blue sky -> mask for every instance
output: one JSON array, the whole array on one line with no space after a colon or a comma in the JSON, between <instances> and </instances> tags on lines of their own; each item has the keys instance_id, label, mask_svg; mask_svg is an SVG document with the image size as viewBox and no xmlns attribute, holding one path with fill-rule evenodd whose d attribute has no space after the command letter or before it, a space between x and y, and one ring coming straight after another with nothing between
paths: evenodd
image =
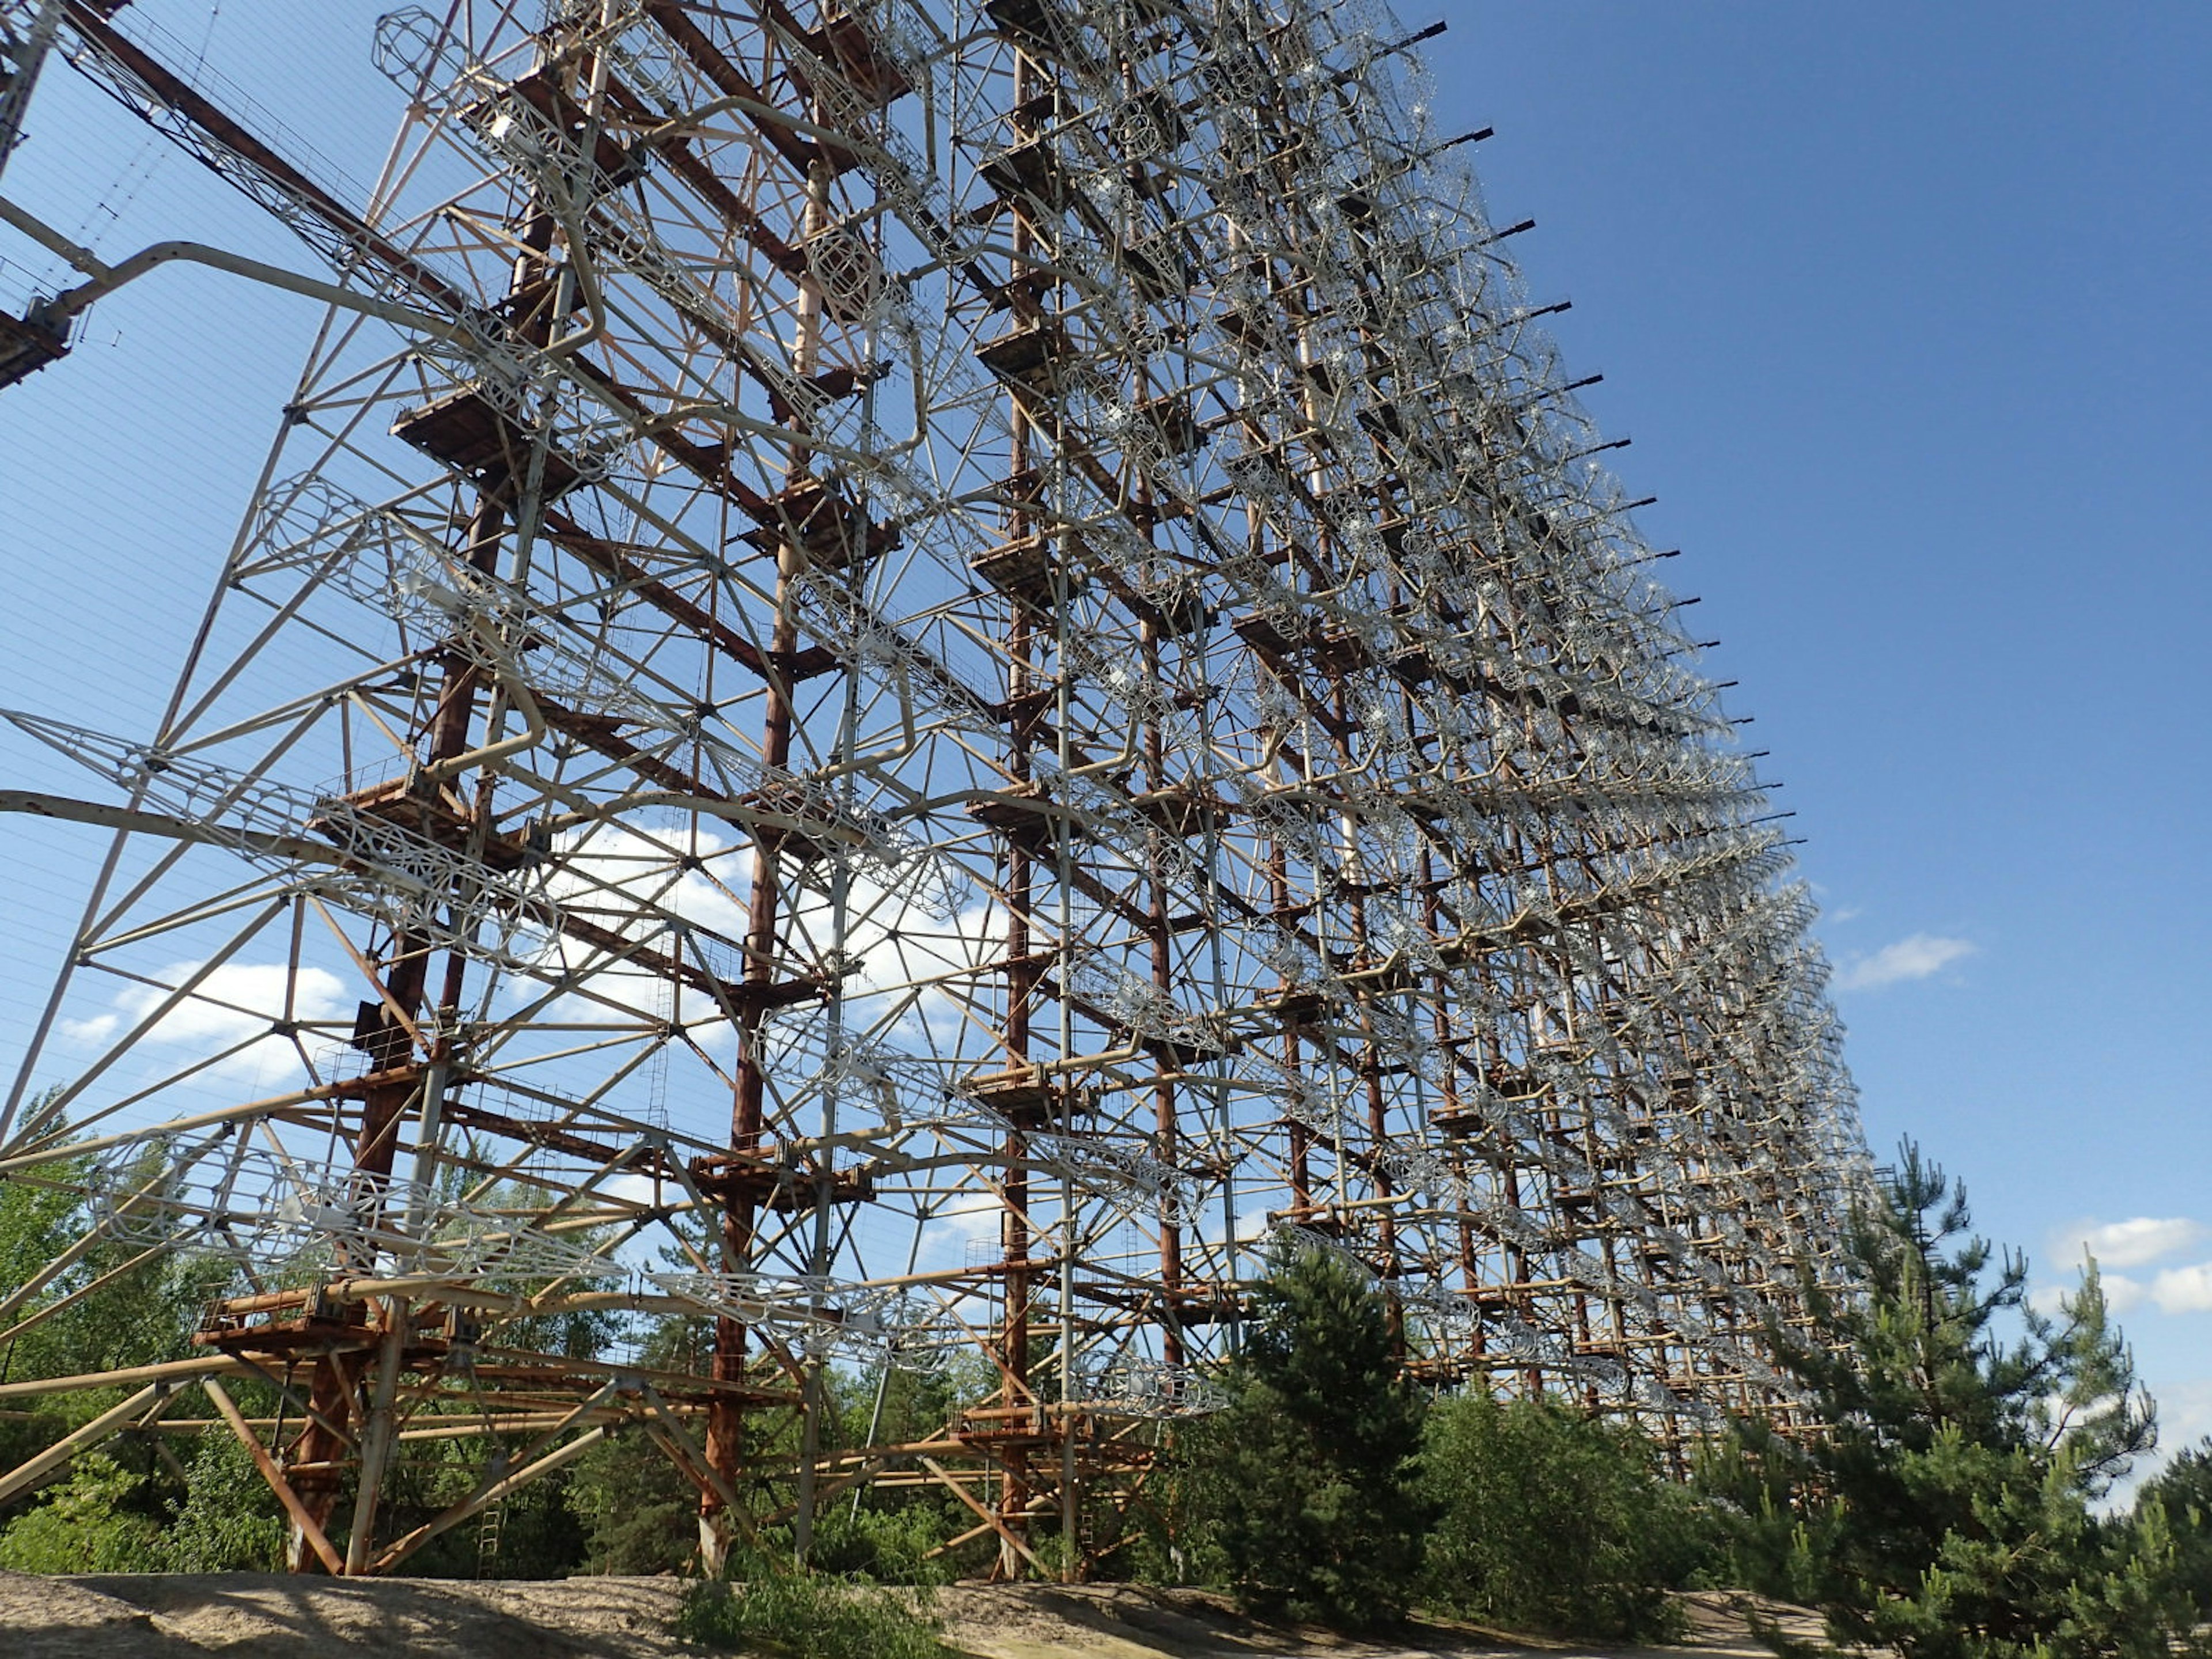
<instances>
[{"instance_id":1,"label":"blue sky","mask_svg":"<svg viewBox=\"0 0 2212 1659\"><path fill-rule=\"evenodd\" d=\"M2094 1228L2142 1368L2165 1401L2169 1444L2212 1430L2212 1025L2205 1017L2212 890L2203 857L2212 671L2206 454L2211 432L2212 8L1864 3L1852 6L1450 3L1450 33L1431 46L1448 126L1496 125L1475 155L1495 218L1539 222L1514 244L1537 298L1574 300L1553 325L1573 365L1607 379L1583 396L1610 432L1636 440L1614 462L1635 493L1661 497L1638 520L1656 545L1686 548L1668 568L1723 679L1808 844L1796 850L1820 892L1870 1142L1883 1155L1907 1132L1968 1183L1982 1227L2029 1250L2045 1280Z\"/></svg>"},{"instance_id":2,"label":"blue sky","mask_svg":"<svg viewBox=\"0 0 2212 1659\"><path fill-rule=\"evenodd\" d=\"M1807 844L1872 1145L1884 1153L1908 1132L1970 1184L1982 1225L2051 1269L2094 1232L2146 1373L2166 1405L2170 1443L2212 1430L2212 1024L2202 1017L2212 904L2197 829L2207 811L2208 438L2212 7L1966 3L1814 6L1449 0L1449 33L1431 46L1442 130L1498 129L1472 153L1499 222L1539 221L1513 244L1537 299L1573 298L1553 326L1607 428L1636 441L1614 459L1656 544L1686 550L1667 568L1741 713ZM41 708L121 732L149 727L316 319L313 306L175 269L101 306L71 359L0 396L0 704ZM112 253L185 234L306 270L300 246L63 73L54 76L4 189ZM392 118L365 45L381 0L142 0L142 5L357 176L374 173ZM17 946L0 960L0 1020L20 1020L38 995L71 914L48 896L81 884L82 840L13 820L0 830L25 882L9 907ZM0 746L7 778L81 793L86 783L12 742ZM45 264L1 235L0 303L15 309ZM287 69L337 29L356 42L326 81L299 82Z\"/></svg>"}]
</instances>

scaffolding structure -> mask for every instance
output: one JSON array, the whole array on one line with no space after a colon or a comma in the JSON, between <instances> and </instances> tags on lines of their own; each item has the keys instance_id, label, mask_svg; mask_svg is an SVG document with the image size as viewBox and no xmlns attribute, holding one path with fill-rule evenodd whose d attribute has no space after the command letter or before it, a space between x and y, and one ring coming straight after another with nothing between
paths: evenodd
<instances>
[{"instance_id":1,"label":"scaffolding structure","mask_svg":"<svg viewBox=\"0 0 2212 1659\"><path fill-rule=\"evenodd\" d=\"M0 1499L198 1390L251 1449L293 1523L295 1565L377 1573L626 1425L647 1433L698 1489L709 1565L741 1534L873 1479L927 1480L956 1493L1009 1574L1098 1548L1085 1505L1127 1504L1172 1420L1212 1408L1252 1282L1282 1242L1340 1254L1388 1297L1412 1369L1431 1382L1554 1392L1686 1437L1727 1412L1799 1413L1767 1340L1839 1272L1838 1233L1866 1163L1804 889L1721 702L1556 355L1462 161L1473 138L1435 131L1413 33L1371 0L477 0L386 15L362 46L405 97L406 119L374 185L351 197L112 0L0 0L0 161L48 49L298 233L330 309L158 731L110 736L30 709L5 715L96 779L83 798L8 793L0 805L81 823L97 881L0 1123L0 1179L68 1166L93 1197L94 1237L235 1263L191 1360L113 1376L124 1402L0 1483ZM820 1434L825 1366L890 1375L981 1357L994 1386L922 1443L836 1447ZM0 383L66 368L70 325L93 300L169 258L275 274L200 248L105 265L12 205L6 222L78 265L83 285L0 323ZM441 1401L466 1391L483 1453L477 1488L424 1528L388 1536L379 1496ZM711 1320L711 1358L695 1374L542 1352L501 1333L573 1310ZM246 1424L223 1389L244 1376L282 1383L292 1431ZM240 1099L234 1061L276 1053L284 1088ZM182 1063L148 1039L195 1017L212 1037ZM99 1054L57 1060L62 1030L105 1030ZM0 1301L28 1308L69 1258Z\"/></svg>"}]
</instances>

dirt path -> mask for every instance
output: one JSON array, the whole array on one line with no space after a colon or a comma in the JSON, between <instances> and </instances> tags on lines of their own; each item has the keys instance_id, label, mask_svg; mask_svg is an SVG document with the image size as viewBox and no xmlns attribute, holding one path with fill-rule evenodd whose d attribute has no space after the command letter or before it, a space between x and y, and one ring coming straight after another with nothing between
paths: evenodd
<instances>
[{"instance_id":1,"label":"dirt path","mask_svg":"<svg viewBox=\"0 0 2212 1659\"><path fill-rule=\"evenodd\" d=\"M592 1578L550 1583L374 1580L349 1583L246 1574L39 1577L0 1573L0 1656L10 1659L662 1659L699 1655L665 1633L684 1587L673 1578ZM1637 1650L1528 1644L1469 1630L1424 1626L1394 1643L1363 1644L1305 1629L1264 1626L1237 1617L1223 1599L1203 1593L1111 1585L1072 1587L963 1585L940 1594L949 1644L981 1659L1440 1659L1545 1655L1549 1659L1764 1658L1766 1653L1715 1597L1692 1600L1693 1649Z\"/></svg>"},{"instance_id":2,"label":"dirt path","mask_svg":"<svg viewBox=\"0 0 2212 1659\"><path fill-rule=\"evenodd\" d=\"M1225 1598L1203 1592L1108 1585L1066 1587L969 1585L946 1593L947 1636L954 1645L986 1659L1772 1659L1721 1596L1686 1597L1691 1645L1679 1648L1636 1648L1539 1642L1463 1626L1421 1626L1397 1640L1360 1643L1310 1628L1272 1626L1237 1616ZM1771 1606L1765 1612L1801 1639L1820 1636L1819 1621L1799 1610Z\"/></svg>"}]
</instances>

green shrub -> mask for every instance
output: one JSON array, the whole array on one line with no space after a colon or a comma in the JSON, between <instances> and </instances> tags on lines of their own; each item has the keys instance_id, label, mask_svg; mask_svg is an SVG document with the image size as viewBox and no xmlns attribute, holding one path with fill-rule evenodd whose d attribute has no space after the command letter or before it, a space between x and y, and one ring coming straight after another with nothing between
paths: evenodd
<instances>
[{"instance_id":1,"label":"green shrub","mask_svg":"<svg viewBox=\"0 0 2212 1659\"><path fill-rule=\"evenodd\" d=\"M1522 1400L1503 1405L1482 1392L1442 1401L1430 1413L1423 1450L1424 1485L1439 1517L1427 1538L1426 1587L1431 1604L1504 1627L1589 1638L1656 1638L1679 1634L1680 1613L1668 1595L1699 1562L1700 1518L1688 1493L1662 1474L1651 1443L1627 1426L1595 1420L1548 1401Z\"/></svg>"},{"instance_id":2,"label":"green shrub","mask_svg":"<svg viewBox=\"0 0 2212 1659\"><path fill-rule=\"evenodd\" d=\"M813 1532L810 1559L818 1572L889 1584L933 1585L948 1582L951 1573L942 1559L929 1556L950 1535L942 1514L933 1504L910 1504L890 1510L831 1508L817 1517Z\"/></svg>"},{"instance_id":3,"label":"green shrub","mask_svg":"<svg viewBox=\"0 0 2212 1659\"><path fill-rule=\"evenodd\" d=\"M886 1590L758 1560L747 1564L744 1582L701 1583L691 1588L683 1599L672 1628L678 1638L726 1651L766 1653L785 1659L949 1659L950 1652L937 1638L940 1626L926 1589Z\"/></svg>"},{"instance_id":4,"label":"green shrub","mask_svg":"<svg viewBox=\"0 0 2212 1659\"><path fill-rule=\"evenodd\" d=\"M77 1455L68 1480L46 1491L38 1505L18 1516L0 1532L0 1569L30 1574L148 1571L158 1569L159 1528L152 1519L125 1506L140 1488L141 1480L101 1451L91 1451Z\"/></svg>"},{"instance_id":5,"label":"green shrub","mask_svg":"<svg viewBox=\"0 0 2212 1659\"><path fill-rule=\"evenodd\" d=\"M1415 1476L1424 1402L1402 1376L1386 1304L1374 1288L1337 1255L1313 1249L1279 1259L1255 1293L1257 1317L1228 1376L1231 1407L1191 1425L1181 1437L1169 1472L1182 1524L1176 1548L1200 1575L1223 1577L1246 1607L1356 1630L1389 1624L1403 1615L1418 1576L1425 1510Z\"/></svg>"},{"instance_id":6,"label":"green shrub","mask_svg":"<svg viewBox=\"0 0 2212 1659\"><path fill-rule=\"evenodd\" d=\"M178 1572L278 1571L284 1566L288 1528L284 1519L246 1449L228 1433L211 1432L202 1437L187 1465L185 1492L161 1543L161 1569Z\"/></svg>"}]
</instances>

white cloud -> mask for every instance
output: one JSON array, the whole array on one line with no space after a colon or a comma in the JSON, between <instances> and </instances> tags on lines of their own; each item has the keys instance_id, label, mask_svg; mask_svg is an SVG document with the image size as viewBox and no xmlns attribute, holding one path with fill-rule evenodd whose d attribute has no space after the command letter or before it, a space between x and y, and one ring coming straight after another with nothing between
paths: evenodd
<instances>
[{"instance_id":1,"label":"white cloud","mask_svg":"<svg viewBox=\"0 0 2212 1659\"><path fill-rule=\"evenodd\" d=\"M2141 1304L2150 1291L2147 1285L2122 1273L2100 1271L2100 1284L2109 1313L2122 1316ZM2045 1285L2033 1290L2029 1296L2030 1305L2046 1316L2057 1317L2063 1314L2064 1299L2074 1291L2075 1285Z\"/></svg>"},{"instance_id":2,"label":"white cloud","mask_svg":"<svg viewBox=\"0 0 2212 1659\"><path fill-rule=\"evenodd\" d=\"M1267 1200L1251 1202L1236 1212L1233 1221L1234 1241L1246 1249L1255 1248L1262 1244L1273 1231ZM1224 1220L1218 1204L1207 1204L1194 1223L1198 1237L1207 1244L1218 1246L1225 1242Z\"/></svg>"},{"instance_id":3,"label":"white cloud","mask_svg":"<svg viewBox=\"0 0 2212 1659\"><path fill-rule=\"evenodd\" d=\"M682 1189L648 1175L631 1171L621 1173L599 1182L599 1190L621 1201L646 1206L670 1202L682 1196Z\"/></svg>"},{"instance_id":4,"label":"white cloud","mask_svg":"<svg viewBox=\"0 0 2212 1659\"><path fill-rule=\"evenodd\" d=\"M2195 1378L2172 1382L2161 1382L2153 1389L2160 1407L2161 1447L2172 1450L2179 1450L2212 1433L2212 1378Z\"/></svg>"},{"instance_id":5,"label":"white cloud","mask_svg":"<svg viewBox=\"0 0 2212 1659\"><path fill-rule=\"evenodd\" d=\"M289 1040L266 1035L281 1018L303 1024L331 1022L351 1010L343 983L337 975L319 967L233 962L210 970L189 996L159 1018L137 1041L139 1047L187 1048L210 1055L246 1044L211 1069L210 1075L252 1077L297 1067L297 1053ZM202 964L186 961L170 965L152 976L159 983L129 985L115 994L106 1012L64 1024L64 1035L84 1044L100 1044L136 1028L168 998L169 988L187 981Z\"/></svg>"},{"instance_id":6,"label":"white cloud","mask_svg":"<svg viewBox=\"0 0 2212 1659\"><path fill-rule=\"evenodd\" d=\"M2111 1310L2120 1315L2147 1304L2166 1314L2212 1312L2212 1261L2163 1268L2146 1277L2111 1270L2140 1268L2212 1237L2212 1229L2191 1218L2138 1217L2106 1224L2086 1218L2061 1227L2050 1236L2053 1255L2059 1262L2077 1269L2092 1255L2100 1265L2101 1286ZM2061 1286L2044 1286L2033 1293L2032 1304L2045 1313L2057 1314L2066 1289Z\"/></svg>"},{"instance_id":7,"label":"white cloud","mask_svg":"<svg viewBox=\"0 0 2212 1659\"><path fill-rule=\"evenodd\" d=\"M2147 1293L2146 1288L2141 1282L2121 1273L2100 1273L2100 1282L2109 1311L2115 1315L2124 1315L2142 1304Z\"/></svg>"},{"instance_id":8,"label":"white cloud","mask_svg":"<svg viewBox=\"0 0 2212 1659\"><path fill-rule=\"evenodd\" d=\"M2212 1261L2162 1270L2152 1280L2148 1294L2164 1313L2212 1312Z\"/></svg>"},{"instance_id":9,"label":"white cloud","mask_svg":"<svg viewBox=\"0 0 2212 1659\"><path fill-rule=\"evenodd\" d=\"M2118 1484L2099 1507L2105 1515L2124 1514L2131 1505L2137 1489L2162 1468L2174 1453L2189 1447L2212 1431L2212 1377L2171 1378L2146 1379L2158 1407L2158 1450L2137 1460L2126 1479Z\"/></svg>"},{"instance_id":10,"label":"white cloud","mask_svg":"<svg viewBox=\"0 0 2212 1659\"><path fill-rule=\"evenodd\" d=\"M2212 1231L2197 1221L2184 1218L2144 1218L2102 1224L2086 1219L2063 1226L2051 1236L2054 1256L2070 1266L2080 1262L2085 1253L2094 1256L2100 1267L2125 1268L2139 1267L2199 1243Z\"/></svg>"},{"instance_id":11,"label":"white cloud","mask_svg":"<svg viewBox=\"0 0 2212 1659\"><path fill-rule=\"evenodd\" d=\"M1852 961L1838 971L1833 982L1839 990L1870 989L1929 977L1956 961L1974 953L1979 948L1968 940L1917 933Z\"/></svg>"},{"instance_id":12,"label":"white cloud","mask_svg":"<svg viewBox=\"0 0 2212 1659\"><path fill-rule=\"evenodd\" d=\"M933 1212L929 1218L920 1259L921 1265L935 1268L966 1267L995 1260L1000 1253L995 1247L1001 1237L1006 1212L1002 1201L994 1194L987 1193L957 1199Z\"/></svg>"},{"instance_id":13,"label":"white cloud","mask_svg":"<svg viewBox=\"0 0 2212 1659\"><path fill-rule=\"evenodd\" d=\"M568 915L592 925L593 938L578 930L541 939L525 972L508 975L500 993L504 1014L526 1016L539 1028L574 1027L574 1039L639 1058L638 1073L607 1098L611 1108L698 1127L726 1117L739 1032L695 974L673 977L658 958L672 956L724 981L740 979L755 861L750 842L714 828L669 827L642 818L568 832L552 894ZM834 1030L823 1006L810 1001L775 1012L762 1036L775 1113L792 1122L811 1122L811 1101L830 1072L830 1049L881 1059L886 1072L878 1087L868 1060L861 1085L846 1091L847 1110L879 1108L886 1121L941 1109L944 1085L987 1038L968 1013L978 969L1005 952L1004 908L968 888L949 865L905 869L893 880L877 869L854 870L834 899L823 866L804 880L793 861L777 916L793 963L833 965L835 950L848 974ZM571 1082L558 1063L532 1075L541 1086L580 1094L591 1079ZM504 1056L510 1067L538 1065L526 1042ZM672 1021L682 1027L682 1041L646 1055Z\"/></svg>"},{"instance_id":14,"label":"white cloud","mask_svg":"<svg viewBox=\"0 0 2212 1659\"><path fill-rule=\"evenodd\" d=\"M1832 925L1840 925L1854 921L1865 913L1861 907L1844 907L1834 910L1823 913L1823 920Z\"/></svg>"},{"instance_id":15,"label":"white cloud","mask_svg":"<svg viewBox=\"0 0 2212 1659\"><path fill-rule=\"evenodd\" d=\"M615 823L570 838L554 897L604 932L664 951L672 921L734 941L750 931L745 904L753 875L750 845L702 830L680 843ZM828 892L811 889L787 893L781 921L800 954L835 945L858 963L846 992L848 1019L873 1018L871 996L907 991L921 981L975 969L1003 949L1003 926L988 900L946 915L934 908L944 873L923 870L890 887L860 872L848 878L841 918ZM602 1007L655 1019L666 1018L667 981L656 969L608 961L603 946L564 936L544 941L536 964L544 971L589 969L591 1000ZM743 971L736 948L695 938L690 950L705 949L709 966L732 981ZM924 991L917 1017L943 995ZM562 1011L589 1017L584 998ZM518 1000L536 993L519 984L508 994Z\"/></svg>"}]
</instances>

